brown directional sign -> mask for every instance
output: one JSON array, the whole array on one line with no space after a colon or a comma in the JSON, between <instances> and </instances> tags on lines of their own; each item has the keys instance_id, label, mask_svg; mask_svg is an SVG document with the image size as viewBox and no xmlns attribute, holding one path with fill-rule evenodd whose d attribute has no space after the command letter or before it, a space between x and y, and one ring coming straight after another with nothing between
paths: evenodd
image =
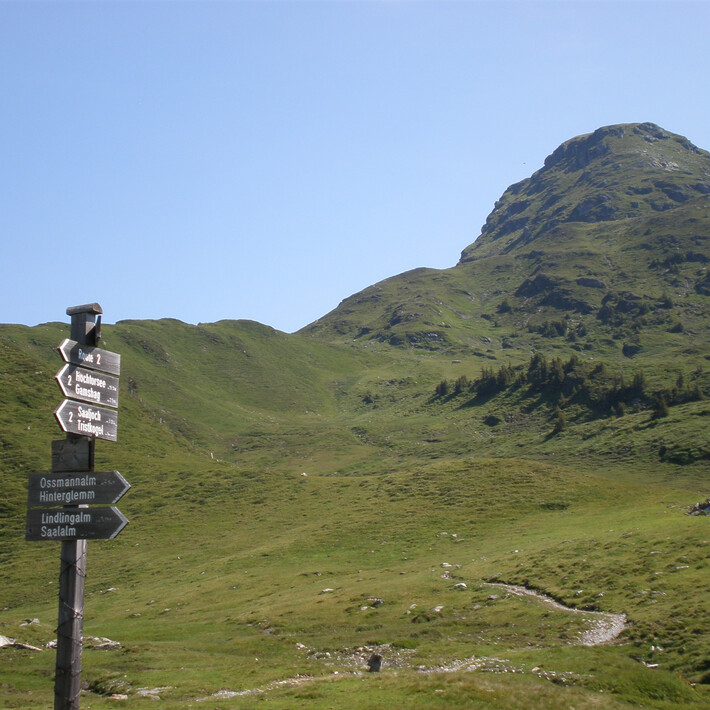
<instances>
[{"instance_id":1,"label":"brown directional sign","mask_svg":"<svg viewBox=\"0 0 710 710\"><path fill-rule=\"evenodd\" d=\"M64 366L55 377L64 395L69 398L93 403L99 405L118 407L118 393L119 379L102 373L85 369L74 365L69 364Z\"/></svg>"},{"instance_id":2,"label":"brown directional sign","mask_svg":"<svg viewBox=\"0 0 710 710\"><path fill-rule=\"evenodd\" d=\"M90 436L111 441L117 441L118 412L70 400L64 400L54 413L62 429L66 432L86 436Z\"/></svg>"},{"instance_id":3,"label":"brown directional sign","mask_svg":"<svg viewBox=\"0 0 710 710\"><path fill-rule=\"evenodd\" d=\"M77 507L75 508L31 509L27 511L26 541L101 539L114 539L129 522L116 507L111 507Z\"/></svg>"},{"instance_id":4,"label":"brown directional sign","mask_svg":"<svg viewBox=\"0 0 710 710\"><path fill-rule=\"evenodd\" d=\"M42 473L34 473L29 475L28 497L28 506L66 505L89 504L112 504L117 502L130 487L128 483L118 471L104 471L102 472L71 472L46 474Z\"/></svg>"},{"instance_id":5,"label":"brown directional sign","mask_svg":"<svg viewBox=\"0 0 710 710\"><path fill-rule=\"evenodd\" d=\"M112 374L117 376L120 375L120 355L106 350L91 346L80 344L73 340L66 339L59 345L59 351L65 362L77 365L94 370L98 370Z\"/></svg>"}]
</instances>

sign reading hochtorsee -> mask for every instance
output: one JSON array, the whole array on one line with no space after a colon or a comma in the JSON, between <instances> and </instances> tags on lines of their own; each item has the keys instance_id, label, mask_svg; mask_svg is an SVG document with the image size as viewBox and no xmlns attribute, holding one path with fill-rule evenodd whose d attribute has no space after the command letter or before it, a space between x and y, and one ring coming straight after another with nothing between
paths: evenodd
<instances>
[{"instance_id":1,"label":"sign reading hochtorsee","mask_svg":"<svg viewBox=\"0 0 710 710\"><path fill-rule=\"evenodd\" d=\"M118 394L119 378L69 364L61 369L55 378L65 396L73 399L111 407L118 407Z\"/></svg>"}]
</instances>

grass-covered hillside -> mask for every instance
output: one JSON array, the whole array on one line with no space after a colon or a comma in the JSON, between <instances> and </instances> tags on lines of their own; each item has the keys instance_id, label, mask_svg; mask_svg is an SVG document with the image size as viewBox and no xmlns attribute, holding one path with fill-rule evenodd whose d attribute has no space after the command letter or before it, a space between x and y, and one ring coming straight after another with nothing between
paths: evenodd
<instances>
[{"instance_id":1,"label":"grass-covered hillside","mask_svg":"<svg viewBox=\"0 0 710 710\"><path fill-rule=\"evenodd\" d=\"M98 441L96 470L118 469L133 487L117 505L131 522L116 540L89 543L82 708L120 707L211 708L702 708L710 706L710 516L689 513L710 496L710 362L707 276L708 199L697 185L707 178L707 154L661 129L645 125L608 128L564 144L531 179L506 191L482 235L453 269L413 271L372 286L297 335L242 320L192 326L174 320L126 321L103 328L102 347L122 354L118 443ZM35 327L0 325L0 638L0 706L12 708L48 708L52 698L59 544L24 542L27 474L50 467L50 442L63 436L52 416L62 397L53 379L62 362L55 349L68 334L67 324L52 323ZM574 212L604 180L611 211ZM628 193L648 188L690 196L660 210L654 192ZM535 222L521 242L523 227L505 228L517 214ZM367 673L367 661L375 652L382 657L382 672ZM668 186L656 186L658 169L669 173Z\"/></svg>"},{"instance_id":2,"label":"grass-covered hillside","mask_svg":"<svg viewBox=\"0 0 710 710\"><path fill-rule=\"evenodd\" d=\"M564 143L532 177L508 188L496 205L478 239L463 251L459 264L447 270L418 269L386 280L344 300L339 307L303 330L306 334L339 342L347 339L363 345L379 342L423 349L473 352L505 360L536 349L586 352L591 356L617 360L634 357L655 361L661 352L672 359L701 354L708 341L710 236L710 155L685 139L648 124L609 127Z\"/></svg>"}]
</instances>

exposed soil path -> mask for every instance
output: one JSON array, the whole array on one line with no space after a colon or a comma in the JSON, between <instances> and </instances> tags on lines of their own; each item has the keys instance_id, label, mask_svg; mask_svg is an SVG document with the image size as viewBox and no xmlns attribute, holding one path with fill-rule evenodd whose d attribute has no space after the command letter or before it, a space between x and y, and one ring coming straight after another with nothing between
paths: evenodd
<instances>
[{"instance_id":1,"label":"exposed soil path","mask_svg":"<svg viewBox=\"0 0 710 710\"><path fill-rule=\"evenodd\" d=\"M502 583L484 582L484 585L497 588L519 597L530 597L542 604L556 610L585 616L590 621L590 627L580 636L578 644L585 646L596 646L612 642L626 627L626 615L576 609L560 603L542 593L523 586ZM263 687L239 691L221 690L210 696L197 699L197 703L211 700L232 698L260 694L282 687L295 687L308 683L340 680L346 678L365 675L364 665L370 650L359 648L351 650L342 657L333 657L333 662L327 665L335 665L341 669L326 675L317 676L304 674L281 680L272 681ZM524 672L523 670L512 667L506 659L472 657L467 659L450 661L446 664L426 669L420 668L423 672L433 673L482 670L494 672ZM403 658L394 664L390 655L388 665L393 666L408 667L408 663ZM558 674L548 672L537 675L548 678L558 677Z\"/></svg>"},{"instance_id":2,"label":"exposed soil path","mask_svg":"<svg viewBox=\"0 0 710 710\"><path fill-rule=\"evenodd\" d=\"M611 642L626 628L626 614L615 614L604 612L582 610L573 608L560 603L546 595L523 586L500 583L486 582L486 586L497 587L517 596L534 598L541 603L554 609L570 613L581 614L590 618L592 626L580 636L579 644L586 646L596 646Z\"/></svg>"}]
</instances>

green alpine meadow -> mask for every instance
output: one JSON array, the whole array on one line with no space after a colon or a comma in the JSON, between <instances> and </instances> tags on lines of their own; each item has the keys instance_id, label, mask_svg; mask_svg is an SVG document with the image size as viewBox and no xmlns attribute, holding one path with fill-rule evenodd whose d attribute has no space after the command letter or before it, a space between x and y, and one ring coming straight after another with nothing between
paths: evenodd
<instances>
[{"instance_id":1,"label":"green alpine meadow","mask_svg":"<svg viewBox=\"0 0 710 710\"><path fill-rule=\"evenodd\" d=\"M103 327L100 347L121 354L118 441L97 441L95 471L119 471L132 486L117 506L130 522L115 539L88 542L81 708L328 709L669 709L710 706L710 153L653 123L607 126L562 143L532 176L504 190L477 237L449 270L423 268L391 277L343 300L337 308L293 335L244 319L191 325L175 320L127 320ZM0 706L37 710L52 707L60 544L25 541L28 475L51 470L51 442L64 437L53 415L63 398L54 378L63 365L56 348L70 334L65 303L56 303L57 323L0 326Z\"/></svg>"}]
</instances>

